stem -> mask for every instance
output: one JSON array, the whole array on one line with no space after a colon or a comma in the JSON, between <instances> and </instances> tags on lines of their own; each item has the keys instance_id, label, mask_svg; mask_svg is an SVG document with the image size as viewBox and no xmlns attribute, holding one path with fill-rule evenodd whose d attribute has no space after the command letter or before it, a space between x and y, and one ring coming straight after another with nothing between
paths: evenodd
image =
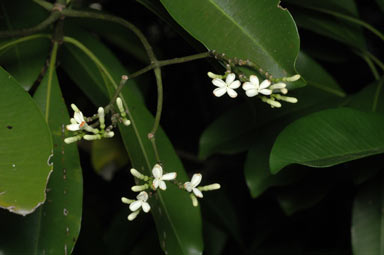
<instances>
[{"instance_id":1,"label":"stem","mask_svg":"<svg viewBox=\"0 0 384 255\"><path fill-rule=\"evenodd\" d=\"M365 54L382 69L383 72L384 70L384 63L378 59L375 55L372 54L368 51L366 51Z\"/></svg>"},{"instance_id":2,"label":"stem","mask_svg":"<svg viewBox=\"0 0 384 255\"><path fill-rule=\"evenodd\" d=\"M363 21L348 15L343 14L333 11L320 8L312 7L307 7L305 8L311 9L337 17L345 20L359 25L365 28L370 31L382 40L384 41L384 34L383 34L378 30L369 24Z\"/></svg>"},{"instance_id":3,"label":"stem","mask_svg":"<svg viewBox=\"0 0 384 255\"><path fill-rule=\"evenodd\" d=\"M382 78L378 83L375 93L372 106L372 111L375 112L377 108L378 103L380 94L381 92L384 81L384 78Z\"/></svg>"},{"instance_id":4,"label":"stem","mask_svg":"<svg viewBox=\"0 0 384 255\"><path fill-rule=\"evenodd\" d=\"M51 94L52 82L53 72L55 68L56 58L57 56L58 42L54 41L56 42L53 42L53 46L49 63L48 78L47 93L46 102L45 119L48 124L49 113L50 105Z\"/></svg>"},{"instance_id":5,"label":"stem","mask_svg":"<svg viewBox=\"0 0 384 255\"><path fill-rule=\"evenodd\" d=\"M4 44L0 46L0 51L1 51L9 47L13 46L17 44L31 40L40 38L44 38L51 39L51 36L48 34L34 34L36 35L32 35L24 37L14 40L11 41Z\"/></svg>"},{"instance_id":6,"label":"stem","mask_svg":"<svg viewBox=\"0 0 384 255\"><path fill-rule=\"evenodd\" d=\"M85 46L80 42L70 37L64 37L63 40L64 42L73 44L85 53L98 67L102 72L104 78L106 76L107 80L113 85L114 89L117 89L118 87L116 83L109 72L108 71L98 58ZM139 133L136 125L135 120L132 115L129 108L126 103L123 95L121 95L121 97L127 110L127 113L129 117L136 136L146 162L147 166L149 170L151 169L151 165L142 140Z\"/></svg>"},{"instance_id":7,"label":"stem","mask_svg":"<svg viewBox=\"0 0 384 255\"><path fill-rule=\"evenodd\" d=\"M362 52L364 53L359 54L366 62L372 73L375 79L375 80L379 80L380 78L380 76L373 62L372 63L372 59L368 56L367 52Z\"/></svg>"},{"instance_id":8,"label":"stem","mask_svg":"<svg viewBox=\"0 0 384 255\"><path fill-rule=\"evenodd\" d=\"M153 140L156 132L157 132L160 122L162 112L163 98L163 88L162 81L161 70L160 68L156 68L155 71L155 75L157 83L158 93L158 98L156 114L154 124L151 132L150 133L152 136L153 134Z\"/></svg>"}]
</instances>

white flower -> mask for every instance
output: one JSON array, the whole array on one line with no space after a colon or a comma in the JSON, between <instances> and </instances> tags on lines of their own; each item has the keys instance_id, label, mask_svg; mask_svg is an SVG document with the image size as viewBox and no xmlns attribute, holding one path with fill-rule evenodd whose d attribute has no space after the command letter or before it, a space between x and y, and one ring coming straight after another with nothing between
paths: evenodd
<instances>
[{"instance_id":1,"label":"white flower","mask_svg":"<svg viewBox=\"0 0 384 255\"><path fill-rule=\"evenodd\" d=\"M213 93L216 97L220 97L226 93L232 98L236 98L238 94L237 93L234 89L235 89L239 88L241 84L239 80L235 80L236 77L234 73L231 73L227 75L225 82L222 79L216 78L212 80L213 85L217 86L219 88L214 89Z\"/></svg>"},{"instance_id":2,"label":"white flower","mask_svg":"<svg viewBox=\"0 0 384 255\"><path fill-rule=\"evenodd\" d=\"M147 192L143 191L139 193L136 198L138 199L130 204L129 209L133 212L139 210L141 207L145 213L149 212L151 207L150 206L146 201L148 200L148 196Z\"/></svg>"},{"instance_id":3,"label":"white flower","mask_svg":"<svg viewBox=\"0 0 384 255\"><path fill-rule=\"evenodd\" d=\"M243 88L245 91L247 96L249 97L253 97L259 94L259 93L265 95L271 95L273 90L267 89L270 85L272 83L268 80L264 80L261 84L259 84L259 80L257 76L255 75L251 75L250 78L250 82L246 82L243 84Z\"/></svg>"},{"instance_id":4,"label":"white flower","mask_svg":"<svg viewBox=\"0 0 384 255\"><path fill-rule=\"evenodd\" d=\"M202 192L196 187L200 184L200 183L202 179L202 175L200 174L194 174L192 177L191 182L186 182L184 183L184 187L188 192L192 192L196 195L195 196L202 198L203 196Z\"/></svg>"},{"instance_id":5,"label":"white flower","mask_svg":"<svg viewBox=\"0 0 384 255\"><path fill-rule=\"evenodd\" d=\"M153 167L152 172L152 173L155 178L153 181L153 185L154 189L157 189L158 187L162 190L166 190L166 185L164 181L165 180L171 180L175 179L177 174L176 172L168 173L164 175L163 176L163 171L162 167L158 164L157 164Z\"/></svg>"},{"instance_id":6,"label":"white flower","mask_svg":"<svg viewBox=\"0 0 384 255\"><path fill-rule=\"evenodd\" d=\"M74 111L74 116L75 117L71 118L71 124L67 125L66 128L71 131L77 131L85 128L87 124L82 113L76 106L77 105L72 104L71 106Z\"/></svg>"}]
</instances>

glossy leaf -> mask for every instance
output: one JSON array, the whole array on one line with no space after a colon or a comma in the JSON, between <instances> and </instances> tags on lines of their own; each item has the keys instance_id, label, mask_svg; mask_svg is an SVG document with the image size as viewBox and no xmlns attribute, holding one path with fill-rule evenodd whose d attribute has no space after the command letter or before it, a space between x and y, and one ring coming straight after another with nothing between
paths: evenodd
<instances>
[{"instance_id":1,"label":"glossy leaf","mask_svg":"<svg viewBox=\"0 0 384 255\"><path fill-rule=\"evenodd\" d=\"M27 91L34 83L45 64L47 58L50 45L50 41L44 38L45 39L37 39L19 44L4 51L0 52L0 62L4 69L6 69ZM0 30L2 31L6 30L10 31L29 27L42 21L48 15L47 12L32 1L20 0L5 0L0 2L0 14L4 21L0 23ZM7 41L2 39L0 43ZM19 7L23 5L23 9Z\"/></svg>"},{"instance_id":2,"label":"glossy leaf","mask_svg":"<svg viewBox=\"0 0 384 255\"><path fill-rule=\"evenodd\" d=\"M296 64L297 69L310 86L316 87L317 89L322 90L331 94L342 97L345 97L345 93L335 79L318 63L307 55L300 51Z\"/></svg>"},{"instance_id":3,"label":"glossy leaf","mask_svg":"<svg viewBox=\"0 0 384 255\"><path fill-rule=\"evenodd\" d=\"M251 0L239 1L213 0L209 1L203 0L188 1L176 0L160 0L171 15L182 27L209 49L226 54L230 57L236 57L242 59L249 59L257 64L263 69L269 72L275 77L283 77L296 74L294 65L299 49L299 39L296 26L289 12L278 5L279 0L271 0L255 1ZM303 85L303 81L294 83L294 86L298 86Z\"/></svg>"},{"instance_id":4,"label":"glossy leaf","mask_svg":"<svg viewBox=\"0 0 384 255\"><path fill-rule=\"evenodd\" d=\"M292 123L283 130L277 138L271 152L270 159L270 167L272 173L276 173L286 166L292 164L300 164L313 167L326 167L384 152L384 130L381 128L384 123L384 117L378 114L362 112L348 108L339 108L326 110L311 114Z\"/></svg>"},{"instance_id":5,"label":"glossy leaf","mask_svg":"<svg viewBox=\"0 0 384 255\"><path fill-rule=\"evenodd\" d=\"M358 18L357 8L354 0L347 0L337 1L327 0L323 1L289 0L288 2L304 8L306 10L298 10L293 13L295 20L299 26L303 28L339 41L353 47L360 49L366 49L365 39L361 27L325 14L319 13L318 9L329 10Z\"/></svg>"},{"instance_id":6,"label":"glossy leaf","mask_svg":"<svg viewBox=\"0 0 384 255\"><path fill-rule=\"evenodd\" d=\"M151 212L155 220L162 249L170 254L201 254L203 245L202 240L202 231L201 220L199 209L193 207L189 196L186 192L179 190L175 185L168 185L165 192L160 191L156 193L150 201L152 207ZM120 133L133 166L146 174L151 175L151 169L156 162L151 144L147 137L153 125L153 117L145 107L141 97L137 95L137 91L133 82L129 80L127 84L124 88L122 94L129 108L132 125L128 127L124 126L120 126ZM160 129L156 135L156 141L158 145L160 157L164 167L164 171L169 172L176 171L178 175L178 180L182 182L188 180L186 173L170 142L162 130ZM122 74L125 74L117 71L124 69L106 47L94 38L85 33L77 36L97 56L111 73L114 80L118 83ZM98 70L94 63L84 55L78 55L78 62L73 63L72 69L86 69L93 70L82 75L87 76L92 73L96 73ZM88 86L83 84L82 79L74 79L79 87ZM98 87L103 86L103 79L95 79ZM111 95L115 91L107 80Z\"/></svg>"},{"instance_id":7,"label":"glossy leaf","mask_svg":"<svg viewBox=\"0 0 384 255\"><path fill-rule=\"evenodd\" d=\"M346 104L350 107L358 109L364 111L370 112L374 110L377 112L384 113L384 91L382 88L384 80L382 78L380 81L376 81L373 83L365 87L357 93L352 95L346 99ZM375 104L376 98L377 100Z\"/></svg>"},{"instance_id":8,"label":"glossy leaf","mask_svg":"<svg viewBox=\"0 0 384 255\"><path fill-rule=\"evenodd\" d=\"M92 146L91 155L91 159L93 167L98 174L102 176L105 180L109 181L113 179L114 174L118 169L127 164L129 160L126 156L126 152L124 146L120 140L114 139L107 139L97 140L93 141Z\"/></svg>"},{"instance_id":9,"label":"glossy leaf","mask_svg":"<svg viewBox=\"0 0 384 255\"><path fill-rule=\"evenodd\" d=\"M69 123L69 115L64 101L62 97L58 81L55 72L51 84L51 91L49 103L49 110L48 123L51 129L54 146L54 155L52 159L53 167L53 171L47 186L47 202L40 208L39 217L40 226L38 230L37 241L37 252L43 254L70 254L79 235L82 215L82 173L79 156L76 144L64 144L64 138L71 135L64 132L64 126ZM48 75L46 75L34 95L34 98L44 113L46 108L47 101Z\"/></svg>"},{"instance_id":10,"label":"glossy leaf","mask_svg":"<svg viewBox=\"0 0 384 255\"><path fill-rule=\"evenodd\" d=\"M383 211L384 204L383 175L381 174L372 181L367 183L361 187L355 199L352 214L352 224L351 228L353 255L363 255L367 254L374 255L380 255L384 254L383 243L383 222L384 218Z\"/></svg>"},{"instance_id":11,"label":"glossy leaf","mask_svg":"<svg viewBox=\"0 0 384 255\"><path fill-rule=\"evenodd\" d=\"M7 209L12 212L23 215L33 212L38 206L44 202L46 197L45 190L52 167L49 162L52 151L52 143L50 131L38 107L32 99L21 87L14 78L0 67L0 134L0 207Z\"/></svg>"}]
</instances>

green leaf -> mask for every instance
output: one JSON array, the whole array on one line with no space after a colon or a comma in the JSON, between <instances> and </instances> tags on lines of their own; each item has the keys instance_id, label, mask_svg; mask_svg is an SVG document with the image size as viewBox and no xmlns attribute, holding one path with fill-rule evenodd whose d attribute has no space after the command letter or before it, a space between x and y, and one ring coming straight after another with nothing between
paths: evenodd
<instances>
[{"instance_id":1,"label":"green leaf","mask_svg":"<svg viewBox=\"0 0 384 255\"><path fill-rule=\"evenodd\" d=\"M7 209L12 212L23 215L33 212L38 206L44 202L46 197L45 190L49 175L52 169L49 160L52 153L52 143L50 131L39 109L32 99L21 87L14 78L0 67L0 134L0 207Z\"/></svg>"},{"instance_id":2,"label":"green leaf","mask_svg":"<svg viewBox=\"0 0 384 255\"><path fill-rule=\"evenodd\" d=\"M202 254L203 245L202 236L201 216L198 208L193 208L189 195L185 192L180 190L174 185L168 184L166 192L159 191L151 198L150 203L152 208L151 212L155 220L162 249L170 254ZM132 163L133 167L150 175L153 166L156 162L151 144L146 135L151 131L154 120L150 112L146 109L141 97L137 93L136 87L133 81L129 80L123 90L122 94L128 106L129 111L129 115L132 125L128 127L120 125L119 129L127 151ZM160 128L156 135L156 140L158 147L161 161L166 172L177 172L178 180L182 182L189 180L182 165L169 140ZM115 82L118 83L122 74L126 72L118 73L118 70L124 69L118 61L103 44L93 38L86 33L77 36L82 41L86 42L86 46L96 55L98 59L103 59L103 64L111 74ZM73 68L92 69L97 69L90 59L83 54L78 55L79 60ZM76 80L78 87L87 86L81 79ZM103 79L96 79L95 82L100 83L96 86L104 86ZM115 92L108 80L109 94ZM89 76L92 72L87 72L82 76Z\"/></svg>"},{"instance_id":3,"label":"green leaf","mask_svg":"<svg viewBox=\"0 0 384 255\"><path fill-rule=\"evenodd\" d=\"M115 138L111 138L113 139L108 139L96 140L92 142L91 159L92 164L97 174L101 175L104 179L108 181L112 180L115 172L120 168L127 164L129 160L126 156L126 152L124 146L121 141Z\"/></svg>"},{"instance_id":4,"label":"green leaf","mask_svg":"<svg viewBox=\"0 0 384 255\"><path fill-rule=\"evenodd\" d=\"M376 112L384 113L384 91L382 87L384 80L382 79L372 83L365 87L357 93L350 96L346 99L347 106L358 109L364 111L371 112L375 108ZM377 102L375 107L375 98L377 98Z\"/></svg>"},{"instance_id":5,"label":"green leaf","mask_svg":"<svg viewBox=\"0 0 384 255\"><path fill-rule=\"evenodd\" d=\"M22 85L24 89L29 90L34 83L42 69L48 56L48 52L50 44L49 40L43 39L35 39L35 40L22 43L11 48L5 52L0 52L0 62L5 69ZM8 30L10 31L29 27L42 21L47 16L47 12L32 1L18 0L5 0L0 2L0 31ZM5 41L6 40L0 40L0 44ZM23 9L19 7L23 5ZM5 19L2 22L1 18Z\"/></svg>"},{"instance_id":6,"label":"green leaf","mask_svg":"<svg viewBox=\"0 0 384 255\"><path fill-rule=\"evenodd\" d=\"M299 51L299 39L296 26L289 12L278 5L279 0L257 1L250 0L238 1L214 0L207 1L203 0L188 1L176 0L161 0L166 9L177 22L194 37L206 46L208 49L223 53L230 57L236 57L242 59L249 59L260 66L263 69L271 73L275 78L289 76L297 73L294 66L297 55ZM300 86L304 84L304 80L300 82L295 82L293 86Z\"/></svg>"},{"instance_id":7,"label":"green leaf","mask_svg":"<svg viewBox=\"0 0 384 255\"><path fill-rule=\"evenodd\" d=\"M311 114L292 123L283 130L277 138L271 152L270 159L270 167L272 173L276 173L286 166L292 164L300 164L313 167L326 167L384 152L384 130L381 128L384 124L384 117L378 114L362 112L348 108L339 108L326 110Z\"/></svg>"},{"instance_id":8,"label":"green leaf","mask_svg":"<svg viewBox=\"0 0 384 255\"><path fill-rule=\"evenodd\" d=\"M307 55L300 51L296 64L297 69L310 86L312 86L329 93L341 97L345 97L345 93L335 79L318 63Z\"/></svg>"},{"instance_id":9,"label":"green leaf","mask_svg":"<svg viewBox=\"0 0 384 255\"><path fill-rule=\"evenodd\" d=\"M39 215L39 225L37 239L37 252L43 254L50 254L71 253L79 234L82 214L82 173L79 156L76 144L64 144L64 138L69 135L64 133L64 126L69 123L69 115L61 93L56 74L54 72L51 84L48 123L50 127L54 144L53 168L54 168L47 186L47 200L40 210ZM48 75L46 75L39 87L35 93L34 98L39 105L41 110L45 112L47 101Z\"/></svg>"},{"instance_id":10,"label":"green leaf","mask_svg":"<svg viewBox=\"0 0 384 255\"><path fill-rule=\"evenodd\" d=\"M340 1L326 0L322 1L310 0L309 1L303 0L289 0L288 2L303 8L304 9L299 9L293 13L295 20L300 27L339 41L353 47L360 49L366 49L366 44L364 35L362 31L361 27L325 14L319 13L319 10L328 10L357 18L358 18L358 11L354 0L344 0Z\"/></svg>"},{"instance_id":11,"label":"green leaf","mask_svg":"<svg viewBox=\"0 0 384 255\"><path fill-rule=\"evenodd\" d=\"M384 1L382 0L376 0L377 4L378 4L382 11L383 13L384 11Z\"/></svg>"},{"instance_id":12,"label":"green leaf","mask_svg":"<svg viewBox=\"0 0 384 255\"><path fill-rule=\"evenodd\" d=\"M352 240L353 255L380 255L384 254L383 243L383 224L384 220L383 209L384 202L383 175L381 174L372 181L367 183L361 187L355 199L352 212L352 224L351 228Z\"/></svg>"}]
</instances>

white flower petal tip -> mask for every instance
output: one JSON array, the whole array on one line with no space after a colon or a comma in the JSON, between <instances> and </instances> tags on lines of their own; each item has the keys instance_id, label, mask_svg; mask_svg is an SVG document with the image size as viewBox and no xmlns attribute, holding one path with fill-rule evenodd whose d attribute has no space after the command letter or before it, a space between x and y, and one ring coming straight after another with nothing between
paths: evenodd
<instances>
[{"instance_id":1,"label":"white flower petal tip","mask_svg":"<svg viewBox=\"0 0 384 255\"><path fill-rule=\"evenodd\" d=\"M240 87L242 83L238 80L234 80L236 79L236 75L233 73L229 73L226 78L223 82L222 77L218 78L216 77L212 80L212 84L219 88L217 88L213 90L213 94L217 97L221 97L222 96L226 93L232 98L236 98L238 94L237 93L234 89L236 89ZM213 76L211 77L210 75L211 79Z\"/></svg>"}]
</instances>

